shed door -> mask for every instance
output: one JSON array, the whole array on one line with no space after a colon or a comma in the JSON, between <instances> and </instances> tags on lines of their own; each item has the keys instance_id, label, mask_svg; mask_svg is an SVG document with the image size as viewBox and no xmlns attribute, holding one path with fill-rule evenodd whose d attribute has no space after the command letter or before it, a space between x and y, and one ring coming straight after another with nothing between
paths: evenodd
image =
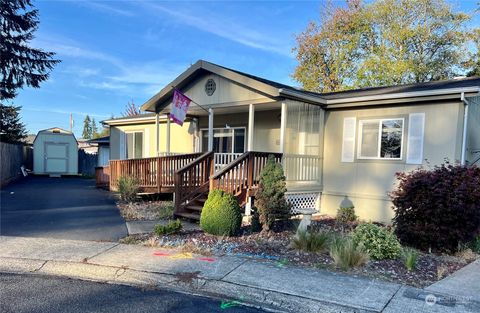
<instances>
[{"instance_id":1,"label":"shed door","mask_svg":"<svg viewBox=\"0 0 480 313\"><path fill-rule=\"evenodd\" d=\"M45 172L50 173L64 173L68 172L68 155L69 143L45 143Z\"/></svg>"}]
</instances>

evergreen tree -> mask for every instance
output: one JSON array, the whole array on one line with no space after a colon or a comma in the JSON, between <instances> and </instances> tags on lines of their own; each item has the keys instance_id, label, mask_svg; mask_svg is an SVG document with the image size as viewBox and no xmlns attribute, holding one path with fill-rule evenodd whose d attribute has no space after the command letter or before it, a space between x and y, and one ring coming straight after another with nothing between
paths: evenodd
<instances>
[{"instance_id":1,"label":"evergreen tree","mask_svg":"<svg viewBox=\"0 0 480 313\"><path fill-rule=\"evenodd\" d=\"M286 178L281 164L277 163L272 155L270 155L266 164L260 175L259 187L256 196L255 205L259 215L259 220L262 225L263 230L267 231L271 229L276 220L283 220L287 219L291 216L290 209L285 197L286 187Z\"/></svg>"},{"instance_id":2,"label":"evergreen tree","mask_svg":"<svg viewBox=\"0 0 480 313\"><path fill-rule=\"evenodd\" d=\"M40 83L47 80L50 72L56 64L61 61L53 59L55 53L29 47L28 44L34 37L34 32L37 30L39 21L38 16L38 10L34 9L30 0L10 0L6 1L0 1L0 80L0 103L7 99L12 99L17 95L17 90L23 88L25 85L39 89Z\"/></svg>"},{"instance_id":3,"label":"evergreen tree","mask_svg":"<svg viewBox=\"0 0 480 313\"><path fill-rule=\"evenodd\" d=\"M91 138L96 138L96 137L98 133L97 123L96 122L94 118L92 118L91 123Z\"/></svg>"},{"instance_id":4,"label":"evergreen tree","mask_svg":"<svg viewBox=\"0 0 480 313\"><path fill-rule=\"evenodd\" d=\"M84 125L83 129L82 136L84 139L91 139L93 138L92 133L91 119L90 119L89 115L87 115L84 120Z\"/></svg>"},{"instance_id":5,"label":"evergreen tree","mask_svg":"<svg viewBox=\"0 0 480 313\"><path fill-rule=\"evenodd\" d=\"M4 142L13 143L22 142L26 135L25 125L20 121L20 117L19 112L21 108L20 106L9 106L0 104L0 141Z\"/></svg>"}]
</instances>

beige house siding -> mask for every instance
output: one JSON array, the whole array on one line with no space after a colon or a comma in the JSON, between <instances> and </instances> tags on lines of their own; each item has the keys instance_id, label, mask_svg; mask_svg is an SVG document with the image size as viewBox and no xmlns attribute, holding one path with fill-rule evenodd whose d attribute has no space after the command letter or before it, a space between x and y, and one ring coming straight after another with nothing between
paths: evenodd
<instances>
[{"instance_id":1,"label":"beige house siding","mask_svg":"<svg viewBox=\"0 0 480 313\"><path fill-rule=\"evenodd\" d=\"M144 155L146 151L149 154L142 157L152 157L156 156L156 126L154 122L134 125L111 126L110 131L110 160L117 160L121 158L120 149L120 137L122 132L126 132L139 131L144 133ZM195 124L191 122L185 122L182 127L172 122L171 127L170 152L183 153L192 153L195 151L194 146L194 142ZM161 121L160 126L160 152L162 153L167 151L166 147L167 143L167 125L165 121Z\"/></svg>"},{"instance_id":2,"label":"beige house siding","mask_svg":"<svg viewBox=\"0 0 480 313\"><path fill-rule=\"evenodd\" d=\"M480 156L480 96L468 98L469 104L468 111L467 134L467 146L466 159L469 164L477 160ZM480 166L480 160L475 164Z\"/></svg>"},{"instance_id":3,"label":"beige house siding","mask_svg":"<svg viewBox=\"0 0 480 313\"><path fill-rule=\"evenodd\" d=\"M362 108L327 111L325 117L324 161L323 176L324 188L321 201L321 214L335 215L338 207L344 196L348 195L355 205L357 213L362 219L390 222L393 215L387 193L392 190L395 183L395 173L399 171L409 171L419 166L406 164L406 149L408 129L408 114L413 113L425 113L424 149L423 158L428 160L431 165L442 163L445 157L453 161L459 159L461 151L461 142L462 130L458 121L462 117L461 109L463 105L461 102L448 102L450 103L410 104L401 106L377 108ZM357 117L355 152L357 156L358 142L358 119L403 117L405 121L402 160L398 161L386 160L359 160L355 157L354 162L348 163L341 162L342 150L343 122L346 117Z\"/></svg>"}]
</instances>

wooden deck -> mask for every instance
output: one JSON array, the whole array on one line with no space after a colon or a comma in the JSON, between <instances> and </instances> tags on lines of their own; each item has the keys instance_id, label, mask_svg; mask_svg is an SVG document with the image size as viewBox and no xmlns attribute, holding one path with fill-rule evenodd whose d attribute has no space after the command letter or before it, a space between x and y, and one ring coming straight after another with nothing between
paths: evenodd
<instances>
[{"instance_id":1,"label":"wooden deck","mask_svg":"<svg viewBox=\"0 0 480 313\"><path fill-rule=\"evenodd\" d=\"M220 189L233 194L242 206L247 202L248 196L252 195L258 186L260 175L270 155L275 157L276 162L283 164L288 182L303 182L320 183L322 168L322 158L315 156L293 155L283 155L279 153L261 152L250 151L233 158L228 165L218 168L215 163L217 158L213 152L199 153L126 160L112 160L108 167L98 168L96 172L98 186L109 184L110 190L118 191L118 179L123 176L133 177L137 178L142 193L173 193L175 197L175 214L191 218L198 218L209 191L213 189Z\"/></svg>"}]
</instances>

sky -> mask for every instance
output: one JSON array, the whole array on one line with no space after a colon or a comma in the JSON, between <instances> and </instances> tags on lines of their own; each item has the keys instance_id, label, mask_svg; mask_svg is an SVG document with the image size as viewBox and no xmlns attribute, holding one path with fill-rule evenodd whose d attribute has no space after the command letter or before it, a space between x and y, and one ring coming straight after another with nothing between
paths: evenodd
<instances>
[{"instance_id":1,"label":"sky","mask_svg":"<svg viewBox=\"0 0 480 313\"><path fill-rule=\"evenodd\" d=\"M86 114L98 121L121 116L128 102L133 100L135 104L141 105L195 62L201 59L293 86L299 85L290 77L297 63L292 49L295 44L295 35L301 33L311 20L318 20L324 1L144 1L37 1L33 3L40 12L40 24L31 46L58 53L56 57L62 61L52 72L49 80L43 83L39 89L27 88L20 90L13 104L22 106L21 115L29 133L52 127L70 128L69 123L70 113L74 119L74 132L80 139ZM465 0L452 3L456 9L469 13L476 7L477 0ZM479 27L480 21L478 16L471 22Z\"/></svg>"}]
</instances>

